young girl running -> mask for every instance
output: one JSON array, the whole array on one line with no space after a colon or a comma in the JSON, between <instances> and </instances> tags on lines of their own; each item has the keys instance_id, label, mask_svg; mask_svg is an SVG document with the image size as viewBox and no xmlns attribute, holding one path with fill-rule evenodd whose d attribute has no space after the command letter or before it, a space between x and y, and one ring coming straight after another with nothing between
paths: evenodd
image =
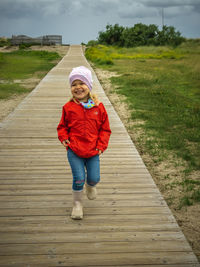
<instances>
[{"instance_id":1,"label":"young girl running","mask_svg":"<svg viewBox=\"0 0 200 267\"><path fill-rule=\"evenodd\" d=\"M108 145L111 132L107 113L105 107L95 96L91 94L92 86L92 75L90 70L83 66L73 68L69 76L69 80L71 88L72 99L63 106L62 115L60 122L57 128L59 140L67 150L68 161L71 167L73 178L72 192L73 194L73 206L71 215L72 219L83 219L83 204L82 206L83 189L86 179L86 192L88 199L92 200L96 198L97 193L96 186L100 179L100 172L99 155L104 152Z\"/></svg>"}]
</instances>

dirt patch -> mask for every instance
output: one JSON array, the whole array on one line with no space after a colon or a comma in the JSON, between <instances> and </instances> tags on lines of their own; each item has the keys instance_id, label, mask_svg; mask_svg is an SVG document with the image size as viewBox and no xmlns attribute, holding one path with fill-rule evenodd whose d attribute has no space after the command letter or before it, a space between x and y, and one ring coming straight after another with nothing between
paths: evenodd
<instances>
[{"instance_id":1,"label":"dirt patch","mask_svg":"<svg viewBox=\"0 0 200 267\"><path fill-rule=\"evenodd\" d=\"M27 79L21 80L15 80L12 82L17 83L18 83L24 87L28 89L32 89L36 87L36 86L40 81L41 79L36 77L32 77Z\"/></svg>"},{"instance_id":2,"label":"dirt patch","mask_svg":"<svg viewBox=\"0 0 200 267\"><path fill-rule=\"evenodd\" d=\"M58 45L52 46L46 46L34 45L36 46L32 46L26 50L41 51L57 52L59 55L63 56L66 55L67 52L69 48L69 46L62 46ZM7 47L0 47L0 52L7 53L5 52L10 52L18 50L20 48L17 46L9 46Z\"/></svg>"},{"instance_id":3,"label":"dirt patch","mask_svg":"<svg viewBox=\"0 0 200 267\"><path fill-rule=\"evenodd\" d=\"M152 157L145 152L141 144L141 139L146 137L142 129L143 128L133 127L144 123L143 121L139 121L131 122L130 117L130 111L124 97L115 93L114 88L110 82L109 78L117 75L118 74L96 68L93 66L94 70L106 93L125 126L129 134L137 148L144 162L152 176L159 189L169 206L181 229L188 240L190 244L198 258L200 261L200 222L199 224L200 207L199 203L192 206L183 207L182 209L178 208L178 202L182 195L182 187L177 185L182 179L182 174L184 162L180 162L180 159L176 158L168 153L168 158L162 162L156 163L153 161ZM192 173L193 177L199 177L199 173ZM175 160L178 163L176 167L174 165ZM176 183L176 186L169 186L174 184L172 183ZM140 142L138 141L140 138Z\"/></svg>"},{"instance_id":4,"label":"dirt patch","mask_svg":"<svg viewBox=\"0 0 200 267\"><path fill-rule=\"evenodd\" d=\"M10 114L17 106L30 92L32 90L35 88L40 81L40 79L36 77L32 77L32 78L21 80L14 80L14 83L19 84L26 88L30 90L29 92L25 93L26 94L14 95L8 99L0 99L0 122ZM7 83L7 81L4 82L2 79L0 82L3 83Z\"/></svg>"},{"instance_id":5,"label":"dirt patch","mask_svg":"<svg viewBox=\"0 0 200 267\"><path fill-rule=\"evenodd\" d=\"M6 53L18 50L18 46L6 46L4 47L0 47L0 52L4 53L8 52Z\"/></svg>"},{"instance_id":6,"label":"dirt patch","mask_svg":"<svg viewBox=\"0 0 200 267\"><path fill-rule=\"evenodd\" d=\"M2 122L4 118L6 118L16 107L25 97L28 94L23 94L19 95L16 95L9 99L5 100L0 100L0 122Z\"/></svg>"},{"instance_id":7,"label":"dirt patch","mask_svg":"<svg viewBox=\"0 0 200 267\"><path fill-rule=\"evenodd\" d=\"M30 92L30 91L26 94L18 95L14 95L10 98L5 100L0 100L0 122L2 122L17 106ZM32 46L29 50L41 51L43 50L51 52L56 52L62 57L67 54L69 47L70 46ZM40 81L41 80L38 76L39 72L36 72L32 77L27 79L21 80L15 80L14 82L19 84L26 88L31 90L35 88ZM18 46L12 46L8 47L0 47L0 52L4 52L5 53L14 51L18 50ZM0 82L4 83L3 79Z\"/></svg>"},{"instance_id":8,"label":"dirt patch","mask_svg":"<svg viewBox=\"0 0 200 267\"><path fill-rule=\"evenodd\" d=\"M43 50L51 52L56 52L60 55L63 56L67 54L69 47L70 46L63 46L58 45L54 46L33 46L32 45L31 50L43 51Z\"/></svg>"}]
</instances>

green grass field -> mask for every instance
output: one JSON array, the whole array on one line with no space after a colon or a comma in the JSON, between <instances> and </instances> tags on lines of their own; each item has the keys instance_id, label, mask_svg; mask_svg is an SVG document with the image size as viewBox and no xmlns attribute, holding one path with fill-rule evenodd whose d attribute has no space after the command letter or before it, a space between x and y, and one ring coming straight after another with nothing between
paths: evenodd
<instances>
[{"instance_id":1,"label":"green grass field","mask_svg":"<svg viewBox=\"0 0 200 267\"><path fill-rule=\"evenodd\" d=\"M130 130L143 132L137 140L137 145L141 150L150 155L155 165L158 165L170 159L173 163L175 169L181 166L181 180L170 176L170 172L164 176L166 191L174 187L182 191L179 206L187 205L191 205L196 202L200 202L200 182L199 178L200 162L200 42L187 42L176 48L164 47L150 47L122 48L101 46L91 47L86 50L86 55L89 60L93 62L96 66L107 70L116 72L119 76L110 78L116 92L124 96L130 110L130 119L134 122L143 122L134 125Z\"/></svg>"},{"instance_id":2,"label":"green grass field","mask_svg":"<svg viewBox=\"0 0 200 267\"><path fill-rule=\"evenodd\" d=\"M28 92L32 89L28 89L21 85L20 82L16 82L16 80L24 80L30 78L34 75L37 77L42 78L56 63L60 57L56 52L38 51L19 50L14 52L6 53L0 53L0 99L6 99L14 95Z\"/></svg>"}]
</instances>

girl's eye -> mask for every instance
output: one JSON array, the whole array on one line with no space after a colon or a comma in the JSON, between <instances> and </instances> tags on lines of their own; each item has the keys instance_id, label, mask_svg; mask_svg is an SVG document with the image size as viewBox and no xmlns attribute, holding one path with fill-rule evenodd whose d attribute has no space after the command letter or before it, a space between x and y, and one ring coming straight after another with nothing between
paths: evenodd
<instances>
[{"instance_id":1,"label":"girl's eye","mask_svg":"<svg viewBox=\"0 0 200 267\"><path fill-rule=\"evenodd\" d=\"M76 83L71 85L74 87L78 85L84 85L84 83L82 82L78 84L77 85Z\"/></svg>"}]
</instances>

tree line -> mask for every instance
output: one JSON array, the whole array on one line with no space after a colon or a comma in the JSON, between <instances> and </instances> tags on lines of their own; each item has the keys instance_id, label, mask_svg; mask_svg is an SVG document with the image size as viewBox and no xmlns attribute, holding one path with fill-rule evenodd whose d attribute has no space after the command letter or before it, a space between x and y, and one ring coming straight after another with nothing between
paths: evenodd
<instances>
[{"instance_id":1,"label":"tree line","mask_svg":"<svg viewBox=\"0 0 200 267\"><path fill-rule=\"evenodd\" d=\"M177 46L181 44L186 38L182 37L180 32L176 30L173 26L168 26L164 25L160 31L158 26L154 24L146 25L141 23L137 23L132 27L127 27L119 26L119 24L112 25L108 24L105 31L100 31L97 41L92 40L88 42L88 45L98 44L111 45L122 47L130 47L150 45L154 45L158 46L166 45Z\"/></svg>"}]
</instances>

